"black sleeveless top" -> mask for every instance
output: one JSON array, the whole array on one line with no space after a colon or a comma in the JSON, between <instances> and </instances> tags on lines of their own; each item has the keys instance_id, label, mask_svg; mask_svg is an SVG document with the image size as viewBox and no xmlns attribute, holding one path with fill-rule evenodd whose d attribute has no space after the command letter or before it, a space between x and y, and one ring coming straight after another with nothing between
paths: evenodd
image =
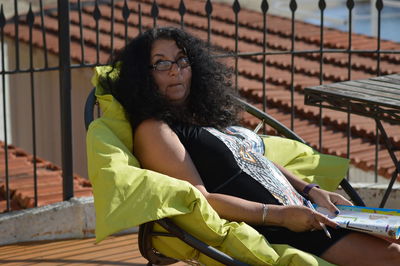
<instances>
[{"instance_id":1,"label":"black sleeveless top","mask_svg":"<svg viewBox=\"0 0 400 266\"><path fill-rule=\"evenodd\" d=\"M298 193L290 189L284 188L285 181L278 187L283 191L273 191L273 194L268 188L275 190L274 183L271 187L266 180L279 178L280 171L270 171L270 162L263 156L264 148L262 139L250 130L238 127L229 127L222 132L212 128L189 126L174 126L173 129L188 152L198 171L206 188L210 192L226 194L253 201L269 204L293 204L280 197L279 192L285 191L296 199ZM328 239L322 230L299 232L294 232L286 228L277 226L262 226L252 225L258 232L264 235L269 242L275 244L288 244L294 247L319 256L340 239L349 233L344 229L330 230L332 238ZM298 194L301 202L302 197Z\"/></svg>"},{"instance_id":2,"label":"black sleeveless top","mask_svg":"<svg viewBox=\"0 0 400 266\"><path fill-rule=\"evenodd\" d=\"M258 135L247 129L240 127L229 127L222 131L217 130L213 128L177 125L171 128L177 135L189 154L200 175L207 190L212 193L220 193L240 197L248 200L271 204L298 205L303 205L303 199L294 189L278 169L268 160L263 156L264 152L264 145L262 140Z\"/></svg>"}]
</instances>

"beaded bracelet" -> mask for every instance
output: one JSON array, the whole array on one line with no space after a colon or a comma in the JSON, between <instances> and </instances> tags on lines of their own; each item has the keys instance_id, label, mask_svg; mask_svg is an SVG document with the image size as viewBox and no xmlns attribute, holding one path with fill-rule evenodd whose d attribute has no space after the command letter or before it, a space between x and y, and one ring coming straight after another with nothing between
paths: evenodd
<instances>
[{"instance_id":1,"label":"beaded bracelet","mask_svg":"<svg viewBox=\"0 0 400 266\"><path fill-rule=\"evenodd\" d=\"M306 185L303 190L301 194L305 197L307 197L308 198L310 190L315 187L319 188L321 187L316 184L311 183L311 184Z\"/></svg>"}]
</instances>

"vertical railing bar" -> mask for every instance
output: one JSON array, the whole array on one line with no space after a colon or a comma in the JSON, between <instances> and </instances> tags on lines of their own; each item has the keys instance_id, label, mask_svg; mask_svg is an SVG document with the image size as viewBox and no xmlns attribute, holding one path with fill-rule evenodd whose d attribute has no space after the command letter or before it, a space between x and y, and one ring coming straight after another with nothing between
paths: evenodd
<instances>
[{"instance_id":1,"label":"vertical railing bar","mask_svg":"<svg viewBox=\"0 0 400 266\"><path fill-rule=\"evenodd\" d=\"M233 10L235 14L235 90L238 91L238 77L239 73L238 68L238 44L239 38L238 34L239 23L238 14L240 11L240 5L238 1L239 0L235 0L233 4Z\"/></svg>"},{"instance_id":2,"label":"vertical railing bar","mask_svg":"<svg viewBox=\"0 0 400 266\"><path fill-rule=\"evenodd\" d=\"M35 103L35 99L34 76L33 53L33 38L32 34L34 19L34 15L32 11L32 4L30 3L28 12L27 17L27 22L29 26L29 68L30 78L31 100L31 105L32 127L32 136L33 154L33 158L32 162L33 164L34 186L34 206L37 207L38 205L38 189L37 182L38 184L37 169L37 162L36 139L36 126Z\"/></svg>"},{"instance_id":3,"label":"vertical railing bar","mask_svg":"<svg viewBox=\"0 0 400 266\"><path fill-rule=\"evenodd\" d=\"M96 64L99 64L100 62L100 49L99 32L99 20L101 19L101 15L98 4L98 0L95 0L95 8L93 12L94 12L95 25L96 29Z\"/></svg>"},{"instance_id":4,"label":"vertical railing bar","mask_svg":"<svg viewBox=\"0 0 400 266\"><path fill-rule=\"evenodd\" d=\"M110 35L110 41L111 57L113 57L114 51L114 19L115 8L114 4L114 0L111 0L111 15L110 26L111 30Z\"/></svg>"},{"instance_id":5,"label":"vertical railing bar","mask_svg":"<svg viewBox=\"0 0 400 266\"><path fill-rule=\"evenodd\" d=\"M325 2L320 0L320 41L319 53L320 55L320 66L319 80L319 84L322 85L323 83L324 78L323 71L323 66L324 60L323 56L324 56L323 50L324 46L324 12L325 8L321 5Z\"/></svg>"},{"instance_id":6,"label":"vertical railing bar","mask_svg":"<svg viewBox=\"0 0 400 266\"><path fill-rule=\"evenodd\" d=\"M263 50L262 48L263 54L263 64L262 79L263 77L262 87L263 103L262 108L263 112L265 112L267 103L266 100L266 53L266 37L267 33L266 16L266 11L263 10Z\"/></svg>"},{"instance_id":7,"label":"vertical railing bar","mask_svg":"<svg viewBox=\"0 0 400 266\"><path fill-rule=\"evenodd\" d=\"M142 14L141 5L142 4L138 3L138 21L139 33L141 36L142 32Z\"/></svg>"},{"instance_id":8,"label":"vertical railing bar","mask_svg":"<svg viewBox=\"0 0 400 266\"><path fill-rule=\"evenodd\" d=\"M351 145L351 111L351 107L349 104L348 108L347 117L347 129L346 127L347 133L347 158L350 159ZM349 182L350 180L350 172L348 168L346 178Z\"/></svg>"},{"instance_id":9,"label":"vertical railing bar","mask_svg":"<svg viewBox=\"0 0 400 266\"><path fill-rule=\"evenodd\" d=\"M237 92L238 88L238 77L239 73L238 68L238 33L238 16L239 15L235 14L235 89Z\"/></svg>"},{"instance_id":10,"label":"vertical railing bar","mask_svg":"<svg viewBox=\"0 0 400 266\"><path fill-rule=\"evenodd\" d=\"M348 39L348 80L351 80L352 60L352 20L352 10L354 6L354 4L353 0L349 1L348 0L347 8L348 6L349 14L349 19L348 30L349 34Z\"/></svg>"},{"instance_id":11,"label":"vertical railing bar","mask_svg":"<svg viewBox=\"0 0 400 266\"><path fill-rule=\"evenodd\" d=\"M81 51L81 63L82 65L85 64L85 46L83 30L82 12L81 0L78 0L78 8L79 26L80 35L81 41L80 39Z\"/></svg>"},{"instance_id":12,"label":"vertical railing bar","mask_svg":"<svg viewBox=\"0 0 400 266\"><path fill-rule=\"evenodd\" d=\"M212 8L212 4L210 0L207 0L205 7L205 9L207 16L207 42L210 47L211 44L211 20Z\"/></svg>"},{"instance_id":13,"label":"vertical railing bar","mask_svg":"<svg viewBox=\"0 0 400 266\"><path fill-rule=\"evenodd\" d=\"M378 11L378 19L377 24L378 22L377 29L377 72L377 76L380 76L380 72L381 54L380 52L381 48L381 12L383 7L383 3L382 0L377 0L376 3L376 7Z\"/></svg>"},{"instance_id":14,"label":"vertical railing bar","mask_svg":"<svg viewBox=\"0 0 400 266\"><path fill-rule=\"evenodd\" d=\"M132 28L136 27L133 25L135 25L134 18L135 20L134 12L135 12L133 8L134 7L130 8L128 7L129 12L131 12L128 14L132 14L131 18L132 22L131 24L130 22L128 18L128 30L127 34L129 34L129 29L130 25L132 25ZM139 23L138 22L137 27L139 27ZM128 37L128 42L129 40L129 35ZM132 37L134 37L133 35ZM139 13L139 10L138 11Z\"/></svg>"},{"instance_id":15,"label":"vertical railing bar","mask_svg":"<svg viewBox=\"0 0 400 266\"><path fill-rule=\"evenodd\" d=\"M180 19L180 24L182 31L184 28L184 16L186 12L186 8L183 0L180 0L179 8L177 9L179 9Z\"/></svg>"},{"instance_id":16,"label":"vertical railing bar","mask_svg":"<svg viewBox=\"0 0 400 266\"><path fill-rule=\"evenodd\" d=\"M348 33L349 31L348 40L348 80L351 80L352 72L351 73L352 67L352 12L354 5L354 1L352 0L348 0L347 3L347 7L349 11L349 22ZM349 104L347 115L347 125L346 129L347 133L347 158L350 159L351 147L351 107ZM348 169L346 179L350 181L351 177L350 176L350 172Z\"/></svg>"},{"instance_id":17,"label":"vertical railing bar","mask_svg":"<svg viewBox=\"0 0 400 266\"><path fill-rule=\"evenodd\" d=\"M16 63L15 68L17 71L20 69L20 65L19 48L19 22L18 5L18 1L16 0L14 0L14 17L15 35L15 51Z\"/></svg>"},{"instance_id":18,"label":"vertical railing bar","mask_svg":"<svg viewBox=\"0 0 400 266\"><path fill-rule=\"evenodd\" d=\"M62 157L63 181L63 199L67 200L73 197L73 172L72 149L72 134L71 130L72 126L71 119L71 80L70 57L70 34L69 23L70 19L69 14L70 7L68 1L58 0L58 17L59 39L60 84L60 95L61 117L61 137L62 147L61 151Z\"/></svg>"},{"instance_id":19,"label":"vertical railing bar","mask_svg":"<svg viewBox=\"0 0 400 266\"><path fill-rule=\"evenodd\" d=\"M320 15L320 63L319 84L321 85L323 84L324 76L323 71L324 55L323 51L324 45L324 11L326 6L324 0L319 0ZM319 108L319 151L322 151L323 143L323 129L322 131L323 123L323 110L321 106Z\"/></svg>"},{"instance_id":20,"label":"vertical railing bar","mask_svg":"<svg viewBox=\"0 0 400 266\"><path fill-rule=\"evenodd\" d=\"M44 13L43 4L43 0L41 0L39 1L40 5L40 14L42 30L43 49L44 51L44 68L48 69L48 52L47 48L46 33L44 21Z\"/></svg>"},{"instance_id":21,"label":"vertical railing bar","mask_svg":"<svg viewBox=\"0 0 400 266\"><path fill-rule=\"evenodd\" d=\"M183 16L181 16L180 21L180 26L183 31L184 28L184 21Z\"/></svg>"},{"instance_id":22,"label":"vertical railing bar","mask_svg":"<svg viewBox=\"0 0 400 266\"><path fill-rule=\"evenodd\" d=\"M2 82L3 104L3 116L4 138L4 146L5 158L4 156L5 164L5 186L6 194L5 192L6 202L6 212L10 211L10 201L11 201L10 197L9 176L8 143L8 137L7 130L8 132L7 121L7 112L6 114L7 108L6 94L5 73L5 62L4 39L4 28L6 21L4 15L3 4L1 4L0 12L1 16L2 24L0 28L1 46L1 52L2 74Z\"/></svg>"},{"instance_id":23,"label":"vertical railing bar","mask_svg":"<svg viewBox=\"0 0 400 266\"><path fill-rule=\"evenodd\" d=\"M381 43L381 12L383 7L383 3L382 0L377 0L376 3L376 7L378 14L378 19L377 24L378 22L377 33L377 52L376 50L377 56L377 71L376 75L380 77L380 63L381 57L380 53ZM378 124L376 122L376 128L375 130L376 134L376 138L375 157L375 183L379 182L378 181L378 176L379 150L380 140Z\"/></svg>"},{"instance_id":24,"label":"vertical railing bar","mask_svg":"<svg viewBox=\"0 0 400 266\"><path fill-rule=\"evenodd\" d=\"M294 74L295 70L294 61L295 38L295 13L297 6L297 4L295 0L291 0L290 2L291 16L291 78L290 85L291 105L291 121L290 126L291 130L294 130L295 108L294 103Z\"/></svg>"},{"instance_id":25,"label":"vertical railing bar","mask_svg":"<svg viewBox=\"0 0 400 266\"><path fill-rule=\"evenodd\" d=\"M152 6L151 11L151 15L153 18L153 28L156 28L157 26L157 20L159 11L158 9L158 5L156 1L157 0L154 0Z\"/></svg>"},{"instance_id":26,"label":"vertical railing bar","mask_svg":"<svg viewBox=\"0 0 400 266\"><path fill-rule=\"evenodd\" d=\"M128 21L127 19L124 23L124 27L125 27L124 31L125 41L125 47L128 43Z\"/></svg>"},{"instance_id":27,"label":"vertical railing bar","mask_svg":"<svg viewBox=\"0 0 400 266\"><path fill-rule=\"evenodd\" d=\"M264 0L261 5L261 8L263 16L263 50L262 48L263 54L262 77L263 81L262 82L262 97L263 101L262 104L262 108L263 112L266 112L267 106L266 82L266 48L267 44L266 40L267 36L267 21L268 1ZM263 134L267 134L267 130L265 126L265 123L263 123Z\"/></svg>"},{"instance_id":28,"label":"vertical railing bar","mask_svg":"<svg viewBox=\"0 0 400 266\"><path fill-rule=\"evenodd\" d=\"M127 0L124 0L124 5L122 10L122 14L124 19L124 25L125 47L128 43L128 20L130 15L130 11L127 5Z\"/></svg>"}]
</instances>

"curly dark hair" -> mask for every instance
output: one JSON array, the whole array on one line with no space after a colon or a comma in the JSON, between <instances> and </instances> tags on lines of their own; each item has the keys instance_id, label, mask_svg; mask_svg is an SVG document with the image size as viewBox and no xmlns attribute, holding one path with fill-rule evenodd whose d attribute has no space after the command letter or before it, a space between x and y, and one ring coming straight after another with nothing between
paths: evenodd
<instances>
[{"instance_id":1,"label":"curly dark hair","mask_svg":"<svg viewBox=\"0 0 400 266\"><path fill-rule=\"evenodd\" d=\"M128 45L118 52L111 62L114 68L118 67L120 72L119 77L116 81L112 82L110 78L99 82L107 82L111 93L121 104L124 108L133 130L143 121L150 118L154 118L165 122L171 126L175 124L184 124L214 127L220 129L238 122L238 114L240 110L240 106L234 98L237 94L232 86L231 78L232 70L212 56L211 47L205 42L180 29L172 27L153 28L133 39ZM155 40L159 39L174 40L179 48L185 51L191 64L192 74L190 93L184 105L175 105L170 103L166 97L160 94L154 81L149 67L152 46Z\"/></svg>"}]
</instances>

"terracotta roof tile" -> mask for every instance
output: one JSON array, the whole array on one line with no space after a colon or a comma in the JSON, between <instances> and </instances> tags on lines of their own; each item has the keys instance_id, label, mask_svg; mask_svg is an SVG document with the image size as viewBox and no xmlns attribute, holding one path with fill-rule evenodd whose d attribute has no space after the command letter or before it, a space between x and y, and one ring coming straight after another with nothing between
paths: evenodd
<instances>
[{"instance_id":1,"label":"terracotta roof tile","mask_svg":"<svg viewBox=\"0 0 400 266\"><path fill-rule=\"evenodd\" d=\"M11 209L14 210L33 207L35 203L34 200L34 166L32 160L32 155L12 145L8 145L8 171L9 175L8 184L10 191L10 201ZM59 167L51 163L40 158L37 158L37 178L38 206L41 206L61 201L63 197L62 186L62 172ZM5 155L4 142L0 142L0 164L1 168L0 177L0 212L6 211L6 202ZM74 196L78 197L85 196L91 196L92 192L90 184L87 180L75 174L74 179Z\"/></svg>"}]
</instances>

